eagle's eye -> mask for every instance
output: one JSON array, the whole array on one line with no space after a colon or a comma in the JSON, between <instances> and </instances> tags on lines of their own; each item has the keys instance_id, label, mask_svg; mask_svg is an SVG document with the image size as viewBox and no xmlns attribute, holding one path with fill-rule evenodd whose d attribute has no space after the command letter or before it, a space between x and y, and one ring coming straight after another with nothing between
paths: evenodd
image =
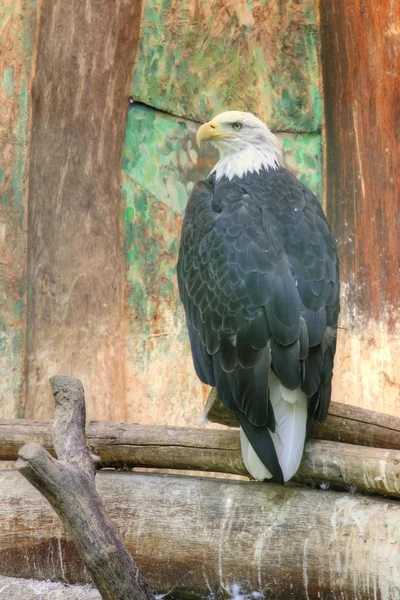
<instances>
[{"instance_id":1,"label":"eagle's eye","mask_svg":"<svg viewBox=\"0 0 400 600\"><path fill-rule=\"evenodd\" d=\"M233 123L232 124L232 128L236 131L242 130L243 126L241 122L235 122Z\"/></svg>"}]
</instances>

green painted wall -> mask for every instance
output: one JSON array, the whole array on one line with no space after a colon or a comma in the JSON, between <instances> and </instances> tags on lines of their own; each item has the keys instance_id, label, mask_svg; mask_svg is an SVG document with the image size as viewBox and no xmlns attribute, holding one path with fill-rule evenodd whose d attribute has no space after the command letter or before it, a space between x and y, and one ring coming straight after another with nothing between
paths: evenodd
<instances>
[{"instance_id":1,"label":"green painted wall","mask_svg":"<svg viewBox=\"0 0 400 600\"><path fill-rule=\"evenodd\" d=\"M127 266L128 300L127 366L129 395L132 399L132 411L136 418L145 422L164 422L172 424L190 424L201 413L202 391L192 368L183 311L178 295L175 271L182 219L187 200L195 181L207 176L217 156L211 145L204 145L205 152L199 155L195 140L198 123L172 116L140 104L135 104L129 109L122 161L123 174L122 191L124 209L123 218L125 234L124 248ZM278 134L283 147L285 163L318 194L321 182L321 134Z\"/></svg>"},{"instance_id":2,"label":"green painted wall","mask_svg":"<svg viewBox=\"0 0 400 600\"><path fill-rule=\"evenodd\" d=\"M200 121L208 120L212 115L230 109L249 110L267 122L271 129L278 131L307 132L319 132L321 125L321 105L317 51L317 31L313 0L238 0L234 2L221 2L217 0L147 0L144 7L140 50L133 78L132 93L137 100L172 114Z\"/></svg>"},{"instance_id":3,"label":"green painted wall","mask_svg":"<svg viewBox=\"0 0 400 600\"><path fill-rule=\"evenodd\" d=\"M313 0L239 0L232 2L213 0L146 0L143 10L140 46L132 81L132 97L143 104L135 104L128 113L123 161L123 199L128 292L127 297L128 319L126 368L128 392L128 412L143 422L190 424L200 415L207 389L198 382L192 366L183 312L179 301L175 271L183 211L194 182L207 175L217 156L211 147L199 156L194 135L199 123L224 110L233 109L249 110L262 118L281 139L286 165L320 196L322 179L320 78L317 57L317 30Z\"/></svg>"},{"instance_id":4,"label":"green painted wall","mask_svg":"<svg viewBox=\"0 0 400 600\"><path fill-rule=\"evenodd\" d=\"M122 192L124 235L123 250L126 258L127 280L126 374L128 393L126 414L136 421L188 424L199 414L206 391L199 384L192 367L182 309L178 297L175 270L183 211L194 182L207 175L216 158L212 147L200 156L194 140L198 123L223 110L234 108L250 110L265 120L281 139L287 166L319 195L321 187L321 104L317 55L317 30L314 12L314 0L239 0L233 3L214 0L147 0L144 5L139 53L132 81L132 95L139 101L129 109L122 163ZM26 255L25 208L27 174L26 169L29 91L36 20L36 0L0 0L0 227L0 416L11 417L21 414L23 405L21 394L24 378L25 338Z\"/></svg>"},{"instance_id":5,"label":"green painted wall","mask_svg":"<svg viewBox=\"0 0 400 600\"><path fill-rule=\"evenodd\" d=\"M0 7L0 210L0 417L13 417L21 415L23 402L22 393L24 378L26 304L25 300L26 284L25 184L26 178L28 103L28 88L32 62L33 44L36 19L36 2L26 0L0 0Z\"/></svg>"}]
</instances>

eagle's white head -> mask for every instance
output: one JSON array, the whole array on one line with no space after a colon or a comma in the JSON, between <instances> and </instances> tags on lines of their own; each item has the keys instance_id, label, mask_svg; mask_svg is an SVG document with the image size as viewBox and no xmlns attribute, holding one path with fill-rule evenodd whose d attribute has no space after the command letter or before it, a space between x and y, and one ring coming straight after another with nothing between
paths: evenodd
<instances>
[{"instance_id":1,"label":"eagle's white head","mask_svg":"<svg viewBox=\"0 0 400 600\"><path fill-rule=\"evenodd\" d=\"M276 169L282 165L282 153L280 145L276 137L261 120L251 113L239 111L228 111L218 115L210 121L200 126L196 138L198 146L205 141L209 141L219 150L220 159L211 172L215 172L218 181L224 175L230 180L235 176L242 177L247 173L258 172L262 169Z\"/></svg>"}]
</instances>

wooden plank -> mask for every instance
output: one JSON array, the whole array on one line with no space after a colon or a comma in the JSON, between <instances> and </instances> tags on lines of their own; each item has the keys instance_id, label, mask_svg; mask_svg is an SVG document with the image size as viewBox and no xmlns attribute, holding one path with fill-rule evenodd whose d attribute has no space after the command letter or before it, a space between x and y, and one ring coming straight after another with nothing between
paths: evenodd
<instances>
[{"instance_id":1,"label":"wooden plank","mask_svg":"<svg viewBox=\"0 0 400 600\"><path fill-rule=\"evenodd\" d=\"M36 17L36 2L0 2L0 182L0 396L0 417L13 418L21 415L21 407L23 400L23 391L25 360L26 280L26 253L27 249L25 200L26 194L26 165L27 157L29 81L33 65L33 46Z\"/></svg>"},{"instance_id":2,"label":"wooden plank","mask_svg":"<svg viewBox=\"0 0 400 600\"><path fill-rule=\"evenodd\" d=\"M39 600L101 600L99 593L93 588L87 585L83 586L79 586L56 582L44 581L37 581L33 579L29 579L6 577L0 575L0 600L29 600L35 598Z\"/></svg>"},{"instance_id":3,"label":"wooden plank","mask_svg":"<svg viewBox=\"0 0 400 600\"><path fill-rule=\"evenodd\" d=\"M179 119L139 104L134 104L128 114L122 162L123 171L122 190L124 209L124 248L127 267L127 292L128 324L126 342L127 415L133 415L138 422L160 424L179 425L192 425L201 414L208 389L200 384L193 368L183 308L179 299L175 272L183 213L190 193L196 180L207 176L218 156L214 148L206 144L200 156L195 140L198 124L184 119ZM298 176L317 192L322 184L320 134L278 134L283 147L285 162ZM103 411L101 405L96 405L96 418L121 420L116 412L111 416ZM116 402L120 405L123 401L121 396Z\"/></svg>"},{"instance_id":4,"label":"wooden plank","mask_svg":"<svg viewBox=\"0 0 400 600\"><path fill-rule=\"evenodd\" d=\"M88 391L88 412L125 419L124 386L124 328L123 315L124 293L124 265L121 251L120 196L120 161L128 100L128 88L134 61L139 32L141 10L140 3L123 0L117 3L89 0L83 3L45 0L41 3L37 53L37 65L32 94L32 131L29 186L28 319L28 356L26 417L52 416L53 406L48 380L56 371L80 376Z\"/></svg>"},{"instance_id":5,"label":"wooden plank","mask_svg":"<svg viewBox=\"0 0 400 600\"><path fill-rule=\"evenodd\" d=\"M348 600L369 600L374 597L399 600L400 544L398 533L400 505L396 502L314 490L248 482L239 482L142 474L105 472L97 474L97 486L111 519L119 531L129 551L133 553L152 586L159 592L172 591L177 598L190 594L194 599L214 594L219 597L234 583L243 584L247 591L258 591L280 599L344 597ZM56 516L37 491L14 472L2 472L0 476L0 568L3 575L60 579L70 582L87 580L82 564Z\"/></svg>"},{"instance_id":6,"label":"wooden plank","mask_svg":"<svg viewBox=\"0 0 400 600\"><path fill-rule=\"evenodd\" d=\"M301 0L295 3L288 0L258 0L220 3L216 0L205 2L185 2L181 0L146 0L144 7L139 54L133 77L132 89L135 99L172 114L200 121L208 120L212 115L230 109L249 110L268 122L273 129L278 131L317 132L321 125L321 107L317 53L317 31L314 0Z\"/></svg>"},{"instance_id":7,"label":"wooden plank","mask_svg":"<svg viewBox=\"0 0 400 600\"><path fill-rule=\"evenodd\" d=\"M312 420L309 425L308 436L315 438L343 442L360 445L396 449L400 449L400 418L336 402L331 402L327 419L322 425ZM239 427L239 422L235 413L225 408L219 398L214 387L208 397L204 411L205 417L212 422L231 427Z\"/></svg>"},{"instance_id":8,"label":"wooden plank","mask_svg":"<svg viewBox=\"0 0 400 600\"><path fill-rule=\"evenodd\" d=\"M339 331L334 383L334 398L400 416L400 363L397 356L400 343L400 296L399 273L400 237L400 173L398 157L399 139L399 110L400 34L397 25L400 21L400 3L387 0L377 2L373 0L337 2L321 0L321 22L322 62L326 132L327 217L339 240L342 286L342 326L346 329Z\"/></svg>"},{"instance_id":9,"label":"wooden plank","mask_svg":"<svg viewBox=\"0 0 400 600\"><path fill-rule=\"evenodd\" d=\"M239 434L237 430L216 430L172 427L133 425L103 422L91 422L87 429L88 443L93 453L101 458L99 468L109 467L129 469L137 467L215 472L246 476L247 472L242 461ZM367 494L379 494L400 498L400 450L391 450L383 448L371 448L322 440L308 440L301 465L294 482L316 486L322 485L341 490L348 490L352 487ZM31 442L41 444L54 455L51 439L51 422L16 421L0 421L0 460L14 461L18 456L18 452L22 446Z\"/></svg>"}]
</instances>

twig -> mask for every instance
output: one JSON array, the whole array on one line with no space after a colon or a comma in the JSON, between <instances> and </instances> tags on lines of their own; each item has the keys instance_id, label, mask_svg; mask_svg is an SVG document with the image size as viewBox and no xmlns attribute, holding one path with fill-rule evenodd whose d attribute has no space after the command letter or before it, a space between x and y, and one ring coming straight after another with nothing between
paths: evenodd
<instances>
[{"instance_id":1,"label":"twig","mask_svg":"<svg viewBox=\"0 0 400 600\"><path fill-rule=\"evenodd\" d=\"M55 419L52 433L53 443L58 459L54 459L43 447L35 443L28 444L20 450L16 467L25 478L48 500L75 541L78 551L103 599L104 600L154 600L154 595L131 555L127 551L115 530L105 510L95 487L95 468L93 459L86 445L85 430L85 410L84 391L81 382L75 378L63 376L54 376L50 381L55 401Z\"/></svg>"}]
</instances>

